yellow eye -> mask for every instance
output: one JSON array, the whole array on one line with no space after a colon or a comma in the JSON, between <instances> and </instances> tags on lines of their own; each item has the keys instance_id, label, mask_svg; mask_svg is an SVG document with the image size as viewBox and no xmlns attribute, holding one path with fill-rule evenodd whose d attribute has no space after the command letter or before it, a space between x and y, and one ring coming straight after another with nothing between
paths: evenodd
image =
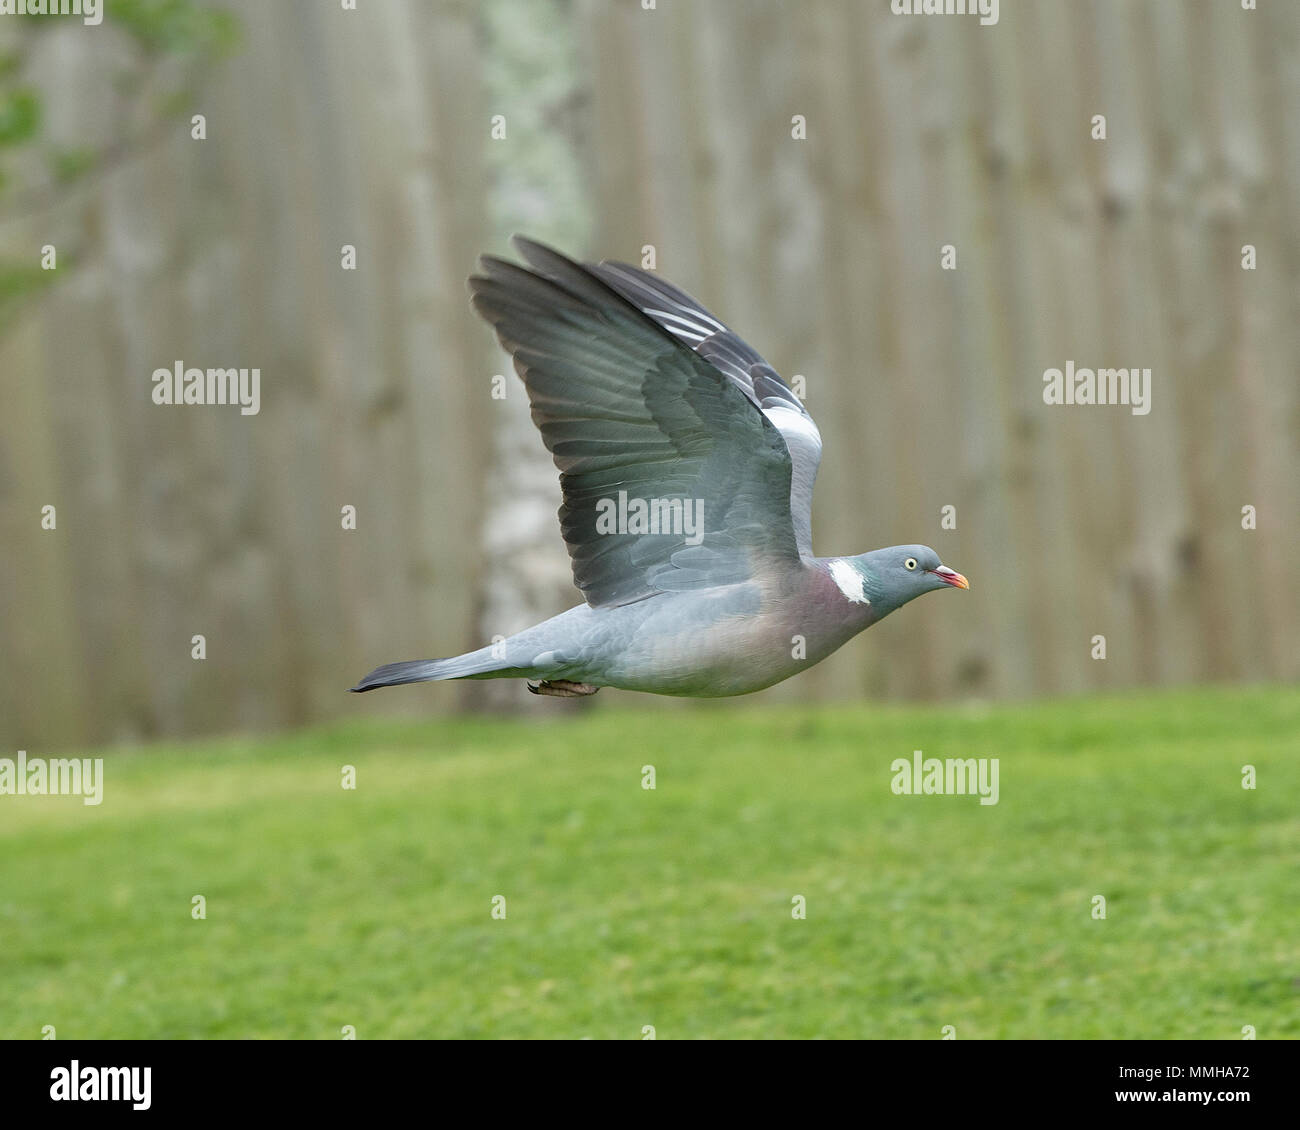
<instances>
[{"instance_id":1,"label":"yellow eye","mask_svg":"<svg viewBox=\"0 0 1300 1130\"><path fill-rule=\"evenodd\" d=\"M910 571L915 570L917 566L917 562L915 558L908 557L905 562L905 568Z\"/></svg>"}]
</instances>

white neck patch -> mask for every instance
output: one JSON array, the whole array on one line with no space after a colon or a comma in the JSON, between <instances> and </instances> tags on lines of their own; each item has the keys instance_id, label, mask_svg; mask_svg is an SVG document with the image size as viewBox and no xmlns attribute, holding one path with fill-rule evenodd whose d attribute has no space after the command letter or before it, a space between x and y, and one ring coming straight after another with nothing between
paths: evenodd
<instances>
[{"instance_id":1,"label":"white neck patch","mask_svg":"<svg viewBox=\"0 0 1300 1130\"><path fill-rule=\"evenodd\" d=\"M864 576L846 560L840 559L832 562L829 568L830 574L845 597L851 602L871 604L865 593Z\"/></svg>"}]
</instances>

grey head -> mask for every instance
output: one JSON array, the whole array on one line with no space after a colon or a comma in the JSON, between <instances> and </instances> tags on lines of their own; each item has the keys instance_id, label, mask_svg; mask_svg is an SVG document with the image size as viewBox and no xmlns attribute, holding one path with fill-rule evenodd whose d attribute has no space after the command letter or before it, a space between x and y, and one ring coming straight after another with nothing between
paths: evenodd
<instances>
[{"instance_id":1,"label":"grey head","mask_svg":"<svg viewBox=\"0 0 1300 1130\"><path fill-rule=\"evenodd\" d=\"M922 545L903 545L878 549L847 560L862 577L864 594L870 601L878 619L925 593L947 588L969 589L969 583L963 575L943 565L937 553L929 547Z\"/></svg>"}]
</instances>

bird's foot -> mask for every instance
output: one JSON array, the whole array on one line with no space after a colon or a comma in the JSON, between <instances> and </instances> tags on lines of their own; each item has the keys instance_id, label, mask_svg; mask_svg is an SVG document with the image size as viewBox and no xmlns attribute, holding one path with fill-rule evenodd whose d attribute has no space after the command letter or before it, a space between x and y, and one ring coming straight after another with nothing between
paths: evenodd
<instances>
[{"instance_id":1,"label":"bird's foot","mask_svg":"<svg viewBox=\"0 0 1300 1130\"><path fill-rule=\"evenodd\" d=\"M546 680L539 682L527 681L527 688L533 694L563 697L579 697L593 695L599 690L600 686L566 680Z\"/></svg>"}]
</instances>

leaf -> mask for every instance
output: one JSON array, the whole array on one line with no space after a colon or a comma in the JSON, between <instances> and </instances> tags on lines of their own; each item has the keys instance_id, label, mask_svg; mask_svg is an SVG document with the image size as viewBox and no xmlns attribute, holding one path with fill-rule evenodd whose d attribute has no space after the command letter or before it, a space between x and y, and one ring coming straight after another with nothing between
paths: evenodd
<instances>
[{"instance_id":1,"label":"leaf","mask_svg":"<svg viewBox=\"0 0 1300 1130\"><path fill-rule=\"evenodd\" d=\"M39 128L41 117L41 103L36 91L22 86L0 94L0 146L11 146L30 140Z\"/></svg>"},{"instance_id":2,"label":"leaf","mask_svg":"<svg viewBox=\"0 0 1300 1130\"><path fill-rule=\"evenodd\" d=\"M85 175L94 168L98 155L94 150L86 148L58 150L52 153L49 158L51 171L56 181L62 184L70 183Z\"/></svg>"}]
</instances>

